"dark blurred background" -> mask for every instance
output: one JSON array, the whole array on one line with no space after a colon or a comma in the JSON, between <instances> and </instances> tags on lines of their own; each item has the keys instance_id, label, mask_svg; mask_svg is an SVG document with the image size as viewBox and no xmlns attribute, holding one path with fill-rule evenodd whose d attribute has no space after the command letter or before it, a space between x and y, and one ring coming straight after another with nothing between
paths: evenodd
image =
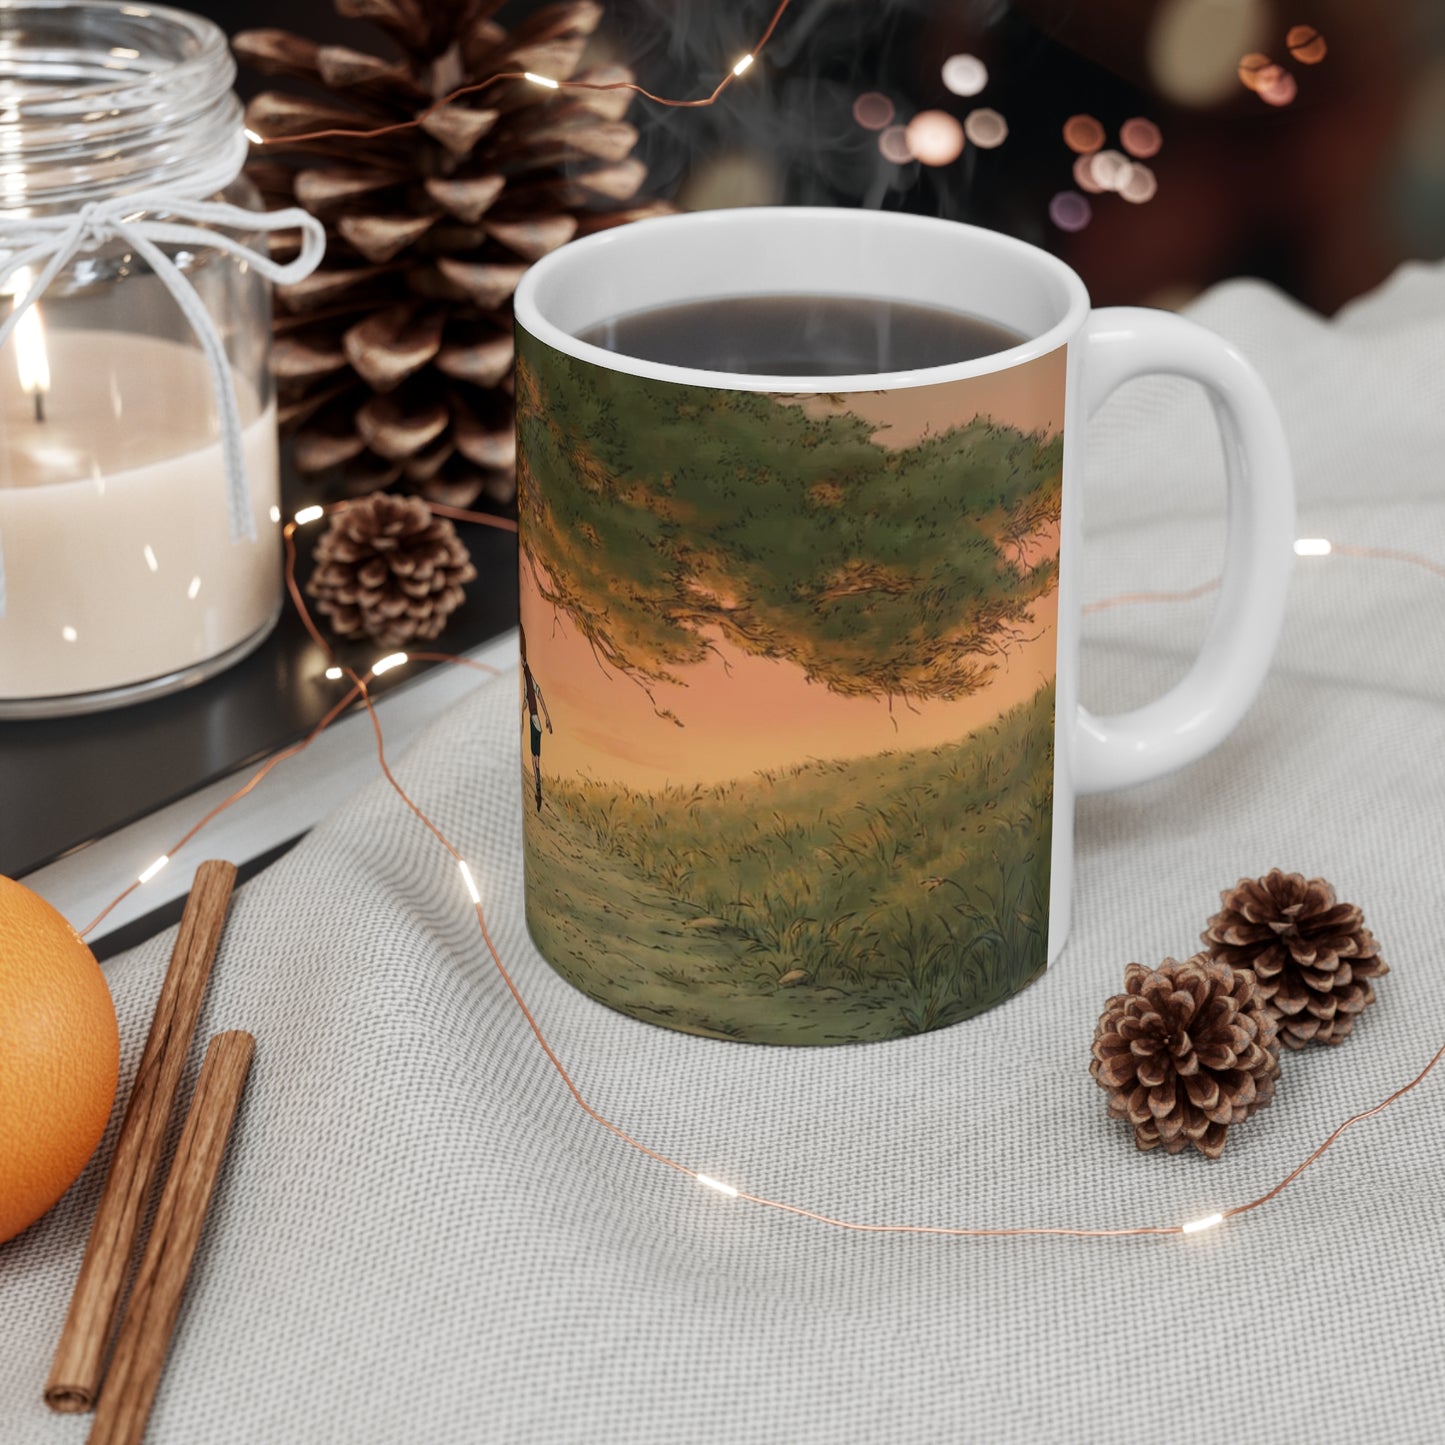
<instances>
[{"instance_id":1,"label":"dark blurred background","mask_svg":"<svg viewBox=\"0 0 1445 1445\"><path fill-rule=\"evenodd\" d=\"M1061 254L1082 273L1097 302L1177 305L1221 277L1262 276L1326 314L1384 279L1401 260L1445 255L1445 4L1440 0L794 0L760 62L712 108L677 112L638 101L629 114L651 173L647 191L689 208L780 202L871 206L949 216L1009 232ZM700 95L759 37L776 0L609 0L597 43L658 93ZM338 17L328 0L191 0L228 30L275 25L375 52L386 44L368 25ZM1074 116L1094 118L1114 159L1081 162L1064 135ZM543 7L520 0L497 12L503 23ZM1099 129L1075 122L1070 138L1091 146ZM975 137L950 161L962 125ZM1089 187L1123 177L1124 194Z\"/></svg>"}]
</instances>

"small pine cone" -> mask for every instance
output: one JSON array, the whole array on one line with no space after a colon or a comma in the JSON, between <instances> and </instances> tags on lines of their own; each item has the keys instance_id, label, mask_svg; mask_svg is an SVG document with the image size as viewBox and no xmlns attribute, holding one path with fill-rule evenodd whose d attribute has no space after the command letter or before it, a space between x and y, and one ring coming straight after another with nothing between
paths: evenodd
<instances>
[{"instance_id":1,"label":"small pine cone","mask_svg":"<svg viewBox=\"0 0 1445 1445\"><path fill-rule=\"evenodd\" d=\"M1172 1155L1191 1145L1211 1160L1222 1154L1228 1129L1271 1103L1280 1066L1275 1023L1265 1008L1251 972L1233 970L1200 954L1182 963L1167 957L1154 971L1132 962L1125 971L1125 993L1110 998L1099 1020L1092 1049L1091 1075L1109 1094L1109 1113L1133 1125L1136 1145L1143 1152L1161 1146Z\"/></svg>"},{"instance_id":2,"label":"small pine cone","mask_svg":"<svg viewBox=\"0 0 1445 1445\"><path fill-rule=\"evenodd\" d=\"M1337 1045L1352 1033L1355 1016L1376 999L1369 980L1389 972L1358 906L1338 902L1333 887L1323 878L1308 879L1276 869L1261 879L1241 879L1236 887L1221 894L1222 907L1201 936L1211 958L1255 972L1260 993L1279 1026L1282 1042L1293 1050L1312 1042Z\"/></svg>"},{"instance_id":3,"label":"small pine cone","mask_svg":"<svg viewBox=\"0 0 1445 1445\"><path fill-rule=\"evenodd\" d=\"M464 584L477 577L468 553L450 520L434 516L423 500L380 493L351 503L333 514L328 531L317 541L314 552L315 568L306 589L341 638L364 636L384 645L395 646L438 636L448 617L464 601Z\"/></svg>"}]
</instances>

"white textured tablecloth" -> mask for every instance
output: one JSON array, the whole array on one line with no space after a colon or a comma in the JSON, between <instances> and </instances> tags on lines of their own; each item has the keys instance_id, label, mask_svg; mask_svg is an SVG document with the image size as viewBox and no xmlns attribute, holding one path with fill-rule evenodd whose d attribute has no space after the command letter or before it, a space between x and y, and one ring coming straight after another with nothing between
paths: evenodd
<instances>
[{"instance_id":1,"label":"white textured tablecloth","mask_svg":"<svg viewBox=\"0 0 1445 1445\"><path fill-rule=\"evenodd\" d=\"M625 1148L577 1111L488 964L454 866L379 782L238 895L203 1019L203 1033L245 1026L259 1038L251 1081L147 1437L154 1442L716 1442L1438 1440L1445 1437L1445 1073L1347 1137L1276 1204L1191 1240L956 1240L848 1235L722 1199ZM677 1035L613 1014L564 985L530 948L522 920L515 683L502 681L443 716L398 773L473 861L502 952L585 1093L638 1138L738 1185L850 1217L979 1224L1179 1222L1255 1196L1350 1114L1415 1073L1445 1036L1442 895L1445 872L1445 581L1401 564L1334 557L1300 562L1278 661L1259 703L1227 746L1173 779L1080 805L1076 924L1064 957L1036 987L980 1019L911 1041L823 1050L762 1049ZM1095 1017L1129 960L1189 954L1222 885L1277 864L1327 876L1363 907L1393 969L1348 1045L1289 1057L1276 1104L1234 1135L1222 1161L1138 1155L1085 1070ZM1258 363L1281 405L1297 456L1302 533L1445 556L1445 269L1413 267L1329 325L1254 283L1219 287L1194 310ZM1205 403L1181 384L1154 380L1123 392L1095 428L1090 471L1088 596L1193 585L1214 573L1221 548L1221 470ZM46 1413L40 1393L110 1149L111 1138L62 1205L0 1253L0 1442L81 1442L89 1422ZM1181 673L1207 619L1207 601L1100 613L1087 626L1085 701L1113 708L1152 695ZM167 935L108 965L121 1023L125 1097L169 948Z\"/></svg>"}]
</instances>

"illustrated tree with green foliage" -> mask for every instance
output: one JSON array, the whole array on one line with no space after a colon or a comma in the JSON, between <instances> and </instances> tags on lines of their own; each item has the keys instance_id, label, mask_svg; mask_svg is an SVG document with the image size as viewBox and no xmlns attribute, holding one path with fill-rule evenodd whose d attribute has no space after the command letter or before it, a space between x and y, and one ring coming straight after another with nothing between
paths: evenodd
<instances>
[{"instance_id":1,"label":"illustrated tree with green foliage","mask_svg":"<svg viewBox=\"0 0 1445 1445\"><path fill-rule=\"evenodd\" d=\"M983 686L1024 631L1031 605L1056 585L1055 557L1028 564L1029 541L1060 516L1063 440L978 419L905 448L889 448L872 439L876 426L853 415L755 393L662 383L578 362L521 334L517 362L520 537L541 596L566 613L601 661L643 684L677 680L677 669L704 661L720 637L749 654L791 660L836 694L907 700L962 698Z\"/></svg>"}]
</instances>

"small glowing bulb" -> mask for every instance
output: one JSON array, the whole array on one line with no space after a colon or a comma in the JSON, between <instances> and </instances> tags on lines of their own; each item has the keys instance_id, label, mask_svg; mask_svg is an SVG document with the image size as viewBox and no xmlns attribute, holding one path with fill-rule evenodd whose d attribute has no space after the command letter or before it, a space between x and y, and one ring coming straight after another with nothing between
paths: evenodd
<instances>
[{"instance_id":1,"label":"small glowing bulb","mask_svg":"<svg viewBox=\"0 0 1445 1445\"><path fill-rule=\"evenodd\" d=\"M1320 556L1329 555L1332 551L1332 544L1328 539L1320 538L1299 538L1294 543L1294 551L1297 556Z\"/></svg>"},{"instance_id":2,"label":"small glowing bulb","mask_svg":"<svg viewBox=\"0 0 1445 1445\"><path fill-rule=\"evenodd\" d=\"M372 667L372 676L379 676L388 671L407 662L409 656L404 652L398 652L382 657Z\"/></svg>"},{"instance_id":3,"label":"small glowing bulb","mask_svg":"<svg viewBox=\"0 0 1445 1445\"><path fill-rule=\"evenodd\" d=\"M464 882L473 903L481 904L481 896L468 865L465 860L458 859L459 867Z\"/></svg>"},{"instance_id":4,"label":"small glowing bulb","mask_svg":"<svg viewBox=\"0 0 1445 1445\"><path fill-rule=\"evenodd\" d=\"M324 510L322 506L314 504L303 508L295 514L294 520L297 525L305 525L324 516Z\"/></svg>"},{"instance_id":5,"label":"small glowing bulb","mask_svg":"<svg viewBox=\"0 0 1445 1445\"><path fill-rule=\"evenodd\" d=\"M697 1182L702 1185L732 1198L738 1197L739 1191L736 1187L698 1172L695 1176Z\"/></svg>"},{"instance_id":6,"label":"small glowing bulb","mask_svg":"<svg viewBox=\"0 0 1445 1445\"><path fill-rule=\"evenodd\" d=\"M75 642L78 638L78 632L73 626L67 625L62 627L61 632L63 640L70 642Z\"/></svg>"},{"instance_id":7,"label":"small glowing bulb","mask_svg":"<svg viewBox=\"0 0 1445 1445\"><path fill-rule=\"evenodd\" d=\"M163 854L138 875L138 882L143 885L152 880L169 862L169 855Z\"/></svg>"},{"instance_id":8,"label":"small glowing bulb","mask_svg":"<svg viewBox=\"0 0 1445 1445\"><path fill-rule=\"evenodd\" d=\"M733 76L741 76L753 63L754 59L753 54L749 53L742 56L735 64L732 69Z\"/></svg>"},{"instance_id":9,"label":"small glowing bulb","mask_svg":"<svg viewBox=\"0 0 1445 1445\"><path fill-rule=\"evenodd\" d=\"M1223 1222L1224 1218L1223 1213L1216 1213L1181 1225L1181 1232L1185 1234L1197 1233L1215 1227Z\"/></svg>"},{"instance_id":10,"label":"small glowing bulb","mask_svg":"<svg viewBox=\"0 0 1445 1445\"><path fill-rule=\"evenodd\" d=\"M552 89L560 89L559 82L553 79L526 70L524 74L525 79L537 85Z\"/></svg>"},{"instance_id":11,"label":"small glowing bulb","mask_svg":"<svg viewBox=\"0 0 1445 1445\"><path fill-rule=\"evenodd\" d=\"M243 132L248 141L255 145L261 145L265 144L265 138L249 127L243 127Z\"/></svg>"},{"instance_id":12,"label":"small glowing bulb","mask_svg":"<svg viewBox=\"0 0 1445 1445\"><path fill-rule=\"evenodd\" d=\"M324 675L327 680L339 680L343 675L343 671L341 667L337 666L330 666L325 671Z\"/></svg>"}]
</instances>

